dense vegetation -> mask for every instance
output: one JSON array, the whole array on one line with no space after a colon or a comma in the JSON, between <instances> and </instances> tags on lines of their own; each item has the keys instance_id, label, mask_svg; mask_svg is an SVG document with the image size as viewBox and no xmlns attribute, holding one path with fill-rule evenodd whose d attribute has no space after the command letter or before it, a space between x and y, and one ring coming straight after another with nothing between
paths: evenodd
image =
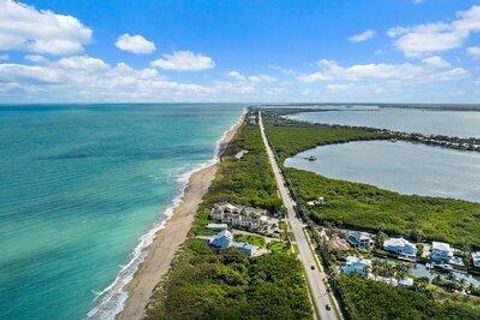
<instances>
[{"instance_id":1,"label":"dense vegetation","mask_svg":"<svg viewBox=\"0 0 480 320\"><path fill-rule=\"evenodd\" d=\"M326 221L342 226L346 226L374 231L382 230L393 235L403 235L414 240L429 239L444 241L459 245L467 245L480 248L480 204L471 202L451 199L408 195L403 195L365 184L329 179L311 172L286 167L284 171L292 189L300 198L306 201L313 200L320 196L326 197L327 205L310 209L312 219L319 223ZM378 138L382 139L383 135L367 130L351 128L332 127L320 125L306 125L302 123L289 122L284 124L278 124L268 123L267 128L269 137L280 160L317 145Z\"/></svg>"},{"instance_id":2,"label":"dense vegetation","mask_svg":"<svg viewBox=\"0 0 480 320\"><path fill-rule=\"evenodd\" d=\"M328 221L336 224L375 231L381 230L391 234L403 235L415 240L428 239L443 240L454 244L480 247L480 204L471 202L450 199L408 195L401 195L397 193L380 189L370 185L331 179L309 172L287 167L286 172L293 189L305 202L320 196L326 197L326 205L313 208L310 208L311 218L318 223Z\"/></svg>"},{"instance_id":3,"label":"dense vegetation","mask_svg":"<svg viewBox=\"0 0 480 320\"><path fill-rule=\"evenodd\" d=\"M480 315L480 307L470 303L466 303L446 301L439 301L432 299L429 295L422 293L416 293L413 289L399 288L383 283L357 277L343 277L341 281L342 289L346 303L348 312L351 318L357 320L376 320L391 319L404 320L422 319L449 320L478 319Z\"/></svg>"},{"instance_id":4,"label":"dense vegetation","mask_svg":"<svg viewBox=\"0 0 480 320\"><path fill-rule=\"evenodd\" d=\"M309 302L305 289L302 268L295 256L287 251L274 253L251 259L237 250L231 248L219 253L214 252L207 244L199 240L195 240L189 244L175 265L165 285L163 301L157 302L149 313L149 319L311 319Z\"/></svg>"},{"instance_id":5,"label":"dense vegetation","mask_svg":"<svg viewBox=\"0 0 480 320\"><path fill-rule=\"evenodd\" d=\"M264 208L272 210L281 208L282 204L277 192L276 184L266 155L258 126L252 125L245 125L240 128L236 137L228 147L224 156L225 160L219 170L211 187L211 195L208 197L215 202L223 200ZM231 157L243 149L249 151L243 159L238 161Z\"/></svg>"},{"instance_id":6,"label":"dense vegetation","mask_svg":"<svg viewBox=\"0 0 480 320\"><path fill-rule=\"evenodd\" d=\"M289 243L278 241L267 246L272 252L266 255L250 258L233 247L218 253L204 242L193 237L196 233L203 233L211 207L216 201L227 200L241 204L280 209L280 204L272 174L260 140L259 127L252 125L248 125L240 128L235 138L226 150L216 176L197 213L195 225L190 238L183 246L167 276L157 289L147 314L147 319L311 319L312 312L301 264L291 251ZM243 160L238 161L232 156L242 148L250 151ZM260 241L254 237L243 236L240 240L251 242Z\"/></svg>"},{"instance_id":7,"label":"dense vegetation","mask_svg":"<svg viewBox=\"0 0 480 320\"><path fill-rule=\"evenodd\" d=\"M322 145L348 142L352 141L365 140L385 139L389 137L384 133L379 133L374 130L351 128L338 126L320 125L310 125L301 123L289 122L278 124L266 123L266 130L271 141L274 146L278 159L282 162L287 158L307 149Z\"/></svg>"}]
</instances>

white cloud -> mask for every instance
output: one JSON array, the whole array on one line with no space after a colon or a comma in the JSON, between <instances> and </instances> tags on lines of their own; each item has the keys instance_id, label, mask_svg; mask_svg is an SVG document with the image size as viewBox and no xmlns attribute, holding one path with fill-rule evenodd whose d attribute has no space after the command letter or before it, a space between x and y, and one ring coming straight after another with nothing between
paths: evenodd
<instances>
[{"instance_id":1,"label":"white cloud","mask_svg":"<svg viewBox=\"0 0 480 320\"><path fill-rule=\"evenodd\" d=\"M277 79L271 76L267 75L262 74L260 75L249 76L248 78L250 81L259 83L260 82L273 83L277 82Z\"/></svg>"},{"instance_id":2,"label":"white cloud","mask_svg":"<svg viewBox=\"0 0 480 320\"><path fill-rule=\"evenodd\" d=\"M151 62L151 66L154 67L167 70L184 71L199 71L213 68L215 64L212 58L199 53L194 53L190 51L176 51L172 54L166 54L162 55L162 58Z\"/></svg>"},{"instance_id":3,"label":"white cloud","mask_svg":"<svg viewBox=\"0 0 480 320\"><path fill-rule=\"evenodd\" d=\"M174 99L182 97L186 94L199 96L210 92L209 88L196 84L179 82L167 80L154 68L135 69L124 63L111 66L100 59L87 56L70 56L54 61L42 61L42 65L27 65L11 63L0 63L0 93L6 94L10 92L21 92L34 95L36 97L35 101L43 100L50 96L55 101L69 99L80 101L94 99L98 101L145 100Z\"/></svg>"},{"instance_id":4,"label":"white cloud","mask_svg":"<svg viewBox=\"0 0 480 320\"><path fill-rule=\"evenodd\" d=\"M75 56L71 57L63 58L58 61L58 65L63 68L68 69L77 70L90 71L92 72L106 69L110 66L100 59L94 58L87 56Z\"/></svg>"},{"instance_id":5,"label":"white cloud","mask_svg":"<svg viewBox=\"0 0 480 320\"><path fill-rule=\"evenodd\" d=\"M454 80L466 76L467 71L461 68L456 68L448 69L448 64L442 59L438 57L433 57L430 59L425 59L422 64L402 63L404 64L386 64L382 63L362 64L353 65L346 67L338 65L335 61L329 60L320 60L317 64L320 70L309 74L302 74L297 77L302 82L309 83L338 80L359 81L385 81L409 84Z\"/></svg>"},{"instance_id":6,"label":"white cloud","mask_svg":"<svg viewBox=\"0 0 480 320\"><path fill-rule=\"evenodd\" d=\"M426 64L433 67L443 68L451 66L450 65L450 63L446 61L442 58L438 56L433 56L425 58L422 61Z\"/></svg>"},{"instance_id":7,"label":"white cloud","mask_svg":"<svg viewBox=\"0 0 480 320\"><path fill-rule=\"evenodd\" d=\"M348 40L351 42L356 43L364 42L374 37L375 33L375 31L371 30L367 30L363 32L362 33L351 36Z\"/></svg>"},{"instance_id":8,"label":"white cloud","mask_svg":"<svg viewBox=\"0 0 480 320\"><path fill-rule=\"evenodd\" d=\"M480 60L480 47L476 46L471 47L467 48L467 53L472 57L475 59Z\"/></svg>"},{"instance_id":9,"label":"white cloud","mask_svg":"<svg viewBox=\"0 0 480 320\"><path fill-rule=\"evenodd\" d=\"M26 55L25 54L24 59L25 59L32 62L39 64L41 64L49 62L49 60L43 56L39 55L35 55L30 54Z\"/></svg>"},{"instance_id":10,"label":"white cloud","mask_svg":"<svg viewBox=\"0 0 480 320\"><path fill-rule=\"evenodd\" d=\"M411 27L397 27L390 29L387 33L390 37L394 39L394 44L397 49L401 51L407 56L412 57L416 57L437 52L447 51L462 46L472 33L480 32L480 6L473 6L465 11L458 12L454 21L449 23L441 22L432 23L419 25Z\"/></svg>"},{"instance_id":11,"label":"white cloud","mask_svg":"<svg viewBox=\"0 0 480 320\"><path fill-rule=\"evenodd\" d=\"M146 39L140 35L131 35L127 33L120 36L115 43L116 47L122 50L130 52L137 54L148 54L154 52L156 49L155 45L153 42Z\"/></svg>"},{"instance_id":12,"label":"white cloud","mask_svg":"<svg viewBox=\"0 0 480 320\"><path fill-rule=\"evenodd\" d=\"M66 55L78 53L84 51L84 45L90 42L92 34L91 30L83 25L79 20L71 16L57 14L48 10L36 10L34 7L10 0L0 0L0 50L16 50L57 55Z\"/></svg>"},{"instance_id":13,"label":"white cloud","mask_svg":"<svg viewBox=\"0 0 480 320\"><path fill-rule=\"evenodd\" d=\"M237 71L234 70L227 73L227 76L232 78L236 80L243 81L247 80L246 79L246 76Z\"/></svg>"},{"instance_id":14,"label":"white cloud","mask_svg":"<svg viewBox=\"0 0 480 320\"><path fill-rule=\"evenodd\" d=\"M328 84L326 87L327 90L334 93L340 93L345 92L352 87L352 84Z\"/></svg>"},{"instance_id":15,"label":"white cloud","mask_svg":"<svg viewBox=\"0 0 480 320\"><path fill-rule=\"evenodd\" d=\"M234 70L227 73L227 76L234 79L238 81L245 81L256 83L273 83L277 82L277 79L271 76L263 74L257 75L253 75L247 76L237 71Z\"/></svg>"},{"instance_id":16,"label":"white cloud","mask_svg":"<svg viewBox=\"0 0 480 320\"><path fill-rule=\"evenodd\" d=\"M44 67L35 66L31 66L9 63L0 64L0 82L19 82L23 81L29 83L34 82L50 84L56 83L60 83L65 80L61 73L55 70Z\"/></svg>"}]
</instances>

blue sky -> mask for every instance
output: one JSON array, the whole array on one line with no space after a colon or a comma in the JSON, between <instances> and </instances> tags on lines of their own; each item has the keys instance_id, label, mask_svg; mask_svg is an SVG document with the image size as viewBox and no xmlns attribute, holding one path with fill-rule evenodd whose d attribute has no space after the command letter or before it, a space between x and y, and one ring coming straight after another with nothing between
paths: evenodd
<instances>
[{"instance_id":1,"label":"blue sky","mask_svg":"<svg viewBox=\"0 0 480 320\"><path fill-rule=\"evenodd\" d=\"M197 101L253 101L278 102L303 101L424 102L478 102L480 95L480 43L480 1L436 0L266 1L154 1L134 0L71 1L49 0L13 2L9 0L0 0L0 102L36 102Z\"/></svg>"}]
</instances>

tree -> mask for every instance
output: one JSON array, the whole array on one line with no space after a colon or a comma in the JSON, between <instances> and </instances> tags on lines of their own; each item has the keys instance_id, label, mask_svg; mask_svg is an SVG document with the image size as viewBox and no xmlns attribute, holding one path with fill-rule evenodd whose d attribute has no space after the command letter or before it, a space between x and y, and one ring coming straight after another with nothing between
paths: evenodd
<instances>
[{"instance_id":1,"label":"tree","mask_svg":"<svg viewBox=\"0 0 480 320\"><path fill-rule=\"evenodd\" d=\"M388 237L384 232L380 231L379 231L376 236L375 241L376 239L375 245L378 249L382 249L384 241L388 239Z\"/></svg>"}]
</instances>

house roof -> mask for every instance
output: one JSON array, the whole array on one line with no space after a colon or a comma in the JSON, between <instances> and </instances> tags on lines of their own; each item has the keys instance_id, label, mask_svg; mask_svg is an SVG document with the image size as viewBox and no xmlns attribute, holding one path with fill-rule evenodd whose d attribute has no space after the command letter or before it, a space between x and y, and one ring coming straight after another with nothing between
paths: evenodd
<instances>
[{"instance_id":1,"label":"house roof","mask_svg":"<svg viewBox=\"0 0 480 320\"><path fill-rule=\"evenodd\" d=\"M362 257L354 256L348 256L346 260L346 264L350 265L353 264L360 264L369 265L371 264L371 260L360 258Z\"/></svg>"},{"instance_id":2,"label":"house roof","mask_svg":"<svg viewBox=\"0 0 480 320\"><path fill-rule=\"evenodd\" d=\"M243 249L251 251L256 250L256 247L250 244L242 242L236 242L232 245L235 247L241 249Z\"/></svg>"},{"instance_id":3,"label":"house roof","mask_svg":"<svg viewBox=\"0 0 480 320\"><path fill-rule=\"evenodd\" d=\"M390 238L386 240L385 240L383 244L385 246L414 246L414 244L410 242L403 238Z\"/></svg>"},{"instance_id":4,"label":"house roof","mask_svg":"<svg viewBox=\"0 0 480 320\"><path fill-rule=\"evenodd\" d=\"M478 252L472 252L472 254L471 255L473 260L476 261L480 261L480 251L476 251Z\"/></svg>"},{"instance_id":5,"label":"house roof","mask_svg":"<svg viewBox=\"0 0 480 320\"><path fill-rule=\"evenodd\" d=\"M222 224L214 223L210 223L205 227L208 229L228 229L228 225L223 223Z\"/></svg>"},{"instance_id":6,"label":"house roof","mask_svg":"<svg viewBox=\"0 0 480 320\"><path fill-rule=\"evenodd\" d=\"M432 244L432 250L450 251L452 251L452 250L449 244L446 243L433 241Z\"/></svg>"},{"instance_id":7,"label":"house roof","mask_svg":"<svg viewBox=\"0 0 480 320\"><path fill-rule=\"evenodd\" d=\"M371 235L369 233L358 231L351 231L347 234L357 240L367 239L365 240L371 239Z\"/></svg>"}]
</instances>

